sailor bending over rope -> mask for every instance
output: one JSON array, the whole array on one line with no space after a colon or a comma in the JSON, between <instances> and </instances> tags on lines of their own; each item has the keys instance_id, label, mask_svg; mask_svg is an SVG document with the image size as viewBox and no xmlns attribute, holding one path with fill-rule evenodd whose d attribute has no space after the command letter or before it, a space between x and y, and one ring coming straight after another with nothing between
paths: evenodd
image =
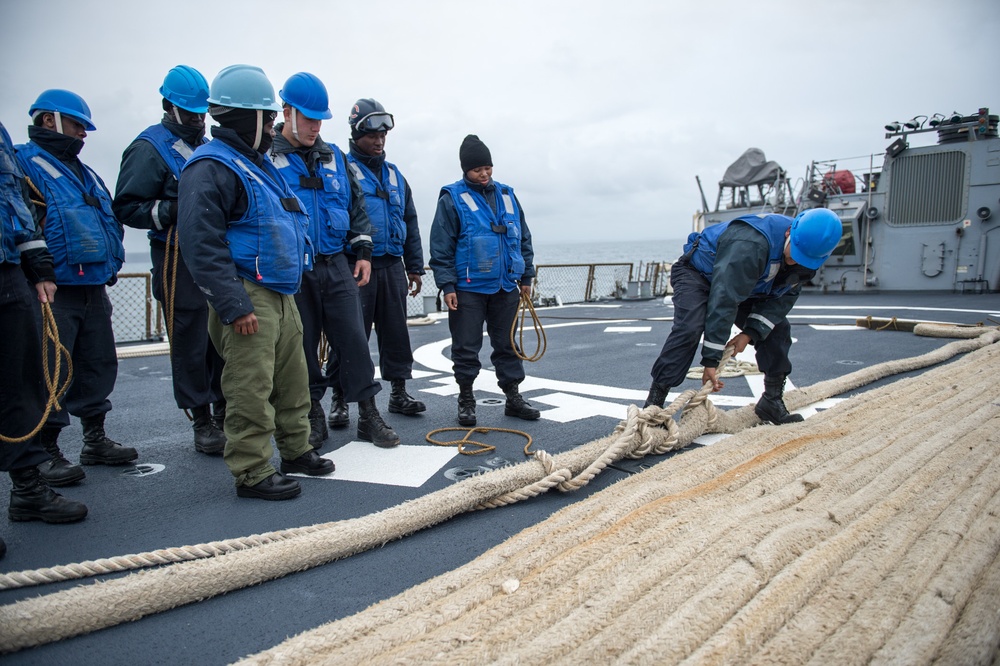
<instances>
[{"instance_id":1,"label":"sailor bending over rope","mask_svg":"<svg viewBox=\"0 0 1000 666\"><path fill-rule=\"evenodd\" d=\"M842 237L842 225L836 214L826 209L810 209L793 218L776 214L749 215L690 234L682 256L672 267L670 280L673 290L674 318L670 333L650 372L653 380L644 406L662 406L670 389L682 383L696 353L699 340L704 333L702 383L712 382L716 392L724 386L717 372L724 349L731 343L739 354L750 344L755 346L757 363L764 376L764 392L754 409L757 417L775 424L802 421L802 416L789 414L782 400L785 380L792 368L788 355L791 344L790 326L786 317L799 296L801 283L809 280L832 253ZM734 322L742 331L730 340L729 336Z\"/></svg>"}]
</instances>

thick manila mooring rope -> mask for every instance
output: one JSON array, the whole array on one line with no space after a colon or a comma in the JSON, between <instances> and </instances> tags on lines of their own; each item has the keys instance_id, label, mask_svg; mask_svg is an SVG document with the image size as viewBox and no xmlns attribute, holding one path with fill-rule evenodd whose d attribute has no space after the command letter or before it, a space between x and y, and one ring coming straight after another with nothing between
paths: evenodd
<instances>
[{"instance_id":1,"label":"thick manila mooring rope","mask_svg":"<svg viewBox=\"0 0 1000 666\"><path fill-rule=\"evenodd\" d=\"M84 586L0 607L0 624L12 629L0 637L0 650L13 651L110 626L302 570L372 548L457 515L518 494L529 497L543 490L532 487L547 478L551 488L570 483L571 477L583 477L619 439L621 433L638 432L640 422L663 410L652 408L641 411L632 406L622 431L553 457L551 466L527 462L469 479L423 497L362 518L284 531L284 538L263 542L255 547L231 552L225 557L184 562L95 585ZM959 354L995 343L1000 337L997 329L987 329L976 339L953 342L920 357L889 362L786 394L786 403L793 410L890 375L938 363ZM677 449L706 431L708 409L694 409L686 413L678 427ZM758 422L750 407L720 412L715 430L732 433ZM667 432L649 434L654 447L671 437ZM557 481L551 478L563 469Z\"/></svg>"},{"instance_id":2,"label":"thick manila mooring rope","mask_svg":"<svg viewBox=\"0 0 1000 666\"><path fill-rule=\"evenodd\" d=\"M991 345L962 360L849 399L801 424L753 429L633 475L523 531L470 562L356 614L301 634L240 664L396 663L733 663L996 663L1000 641L1000 520L1000 403L992 389L1000 364L1000 347Z\"/></svg>"}]
</instances>

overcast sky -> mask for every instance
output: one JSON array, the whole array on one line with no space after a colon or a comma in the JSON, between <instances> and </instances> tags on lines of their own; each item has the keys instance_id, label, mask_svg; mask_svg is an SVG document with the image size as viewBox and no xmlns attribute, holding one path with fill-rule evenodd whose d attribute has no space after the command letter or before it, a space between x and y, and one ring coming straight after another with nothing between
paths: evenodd
<instances>
[{"instance_id":1,"label":"overcast sky","mask_svg":"<svg viewBox=\"0 0 1000 666\"><path fill-rule=\"evenodd\" d=\"M711 204L724 171L747 147L758 147L798 179L812 160L865 156L885 150L884 124L938 112L972 114L982 105L1000 113L1000 1L986 0L689 1L585 0L480 2L443 0L261 2L257 0L140 2L84 0L3 0L0 11L5 37L0 43L0 118L17 143L27 140L28 107L44 88L68 88L89 103L98 130L89 134L81 156L114 190L121 153L140 131L161 118L159 87L171 66L188 63L211 80L225 66L242 62L262 67L277 90L297 70L317 73L329 89L333 119L323 124L323 139L347 149L349 109L358 97L376 97L397 120L385 149L412 186L426 246L439 188L461 177L457 150L465 134L476 133L492 151L495 179L515 187L537 244L569 241L674 239L686 236L700 200L694 175L699 174ZM147 247L142 232L129 231L126 245L132 251Z\"/></svg>"}]
</instances>

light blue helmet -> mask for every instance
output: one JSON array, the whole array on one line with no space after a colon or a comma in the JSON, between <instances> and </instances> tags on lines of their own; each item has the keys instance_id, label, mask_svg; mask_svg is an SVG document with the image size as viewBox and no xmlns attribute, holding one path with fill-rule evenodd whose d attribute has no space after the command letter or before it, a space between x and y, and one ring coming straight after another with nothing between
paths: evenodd
<instances>
[{"instance_id":1,"label":"light blue helmet","mask_svg":"<svg viewBox=\"0 0 1000 666\"><path fill-rule=\"evenodd\" d=\"M207 112L208 106L209 87L206 79L198 70L186 65L178 65L168 72L159 90L160 94L172 104L191 113L201 114Z\"/></svg>"},{"instance_id":2,"label":"light blue helmet","mask_svg":"<svg viewBox=\"0 0 1000 666\"><path fill-rule=\"evenodd\" d=\"M50 89L42 92L29 109L29 114L33 119L40 113L48 112L57 113L71 117L81 123L87 131L97 130L91 119L91 112L89 107L82 97L70 91L62 89Z\"/></svg>"},{"instance_id":3,"label":"light blue helmet","mask_svg":"<svg viewBox=\"0 0 1000 666\"><path fill-rule=\"evenodd\" d=\"M229 66L220 71L211 84L208 104L236 108L274 111L281 112L281 106L276 100L272 85L261 68L243 64Z\"/></svg>"},{"instance_id":4,"label":"light blue helmet","mask_svg":"<svg viewBox=\"0 0 1000 666\"><path fill-rule=\"evenodd\" d=\"M318 77L308 72L299 72L291 76L285 83L279 94L282 100L299 111L308 118L315 120L325 120L333 117L329 107L328 93L326 87Z\"/></svg>"},{"instance_id":5,"label":"light blue helmet","mask_svg":"<svg viewBox=\"0 0 1000 666\"><path fill-rule=\"evenodd\" d=\"M811 270L816 270L827 260L842 238L843 226L839 217L827 208L815 208L798 213L791 226L789 241L791 257L795 262Z\"/></svg>"}]
</instances>

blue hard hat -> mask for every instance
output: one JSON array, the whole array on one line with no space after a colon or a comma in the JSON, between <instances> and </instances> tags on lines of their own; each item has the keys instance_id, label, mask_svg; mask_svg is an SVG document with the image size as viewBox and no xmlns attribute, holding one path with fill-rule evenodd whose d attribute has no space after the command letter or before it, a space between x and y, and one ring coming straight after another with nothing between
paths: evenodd
<instances>
[{"instance_id":1,"label":"blue hard hat","mask_svg":"<svg viewBox=\"0 0 1000 666\"><path fill-rule=\"evenodd\" d=\"M91 111L86 102L78 95L70 91L62 89L49 89L42 92L29 109L29 114L33 119L38 113L47 112L57 112L75 119L83 125L87 131L97 130L91 119Z\"/></svg>"},{"instance_id":2,"label":"blue hard hat","mask_svg":"<svg viewBox=\"0 0 1000 666\"><path fill-rule=\"evenodd\" d=\"M333 117L329 107L328 93L326 87L318 77L308 72L299 72L291 76L285 83L279 94L282 100L299 111L308 118L315 120L325 120Z\"/></svg>"},{"instance_id":3,"label":"blue hard hat","mask_svg":"<svg viewBox=\"0 0 1000 666\"><path fill-rule=\"evenodd\" d=\"M206 79L198 70L186 65L178 65L168 72L159 91L162 96L174 105L189 112L199 114L207 112L208 106L209 87Z\"/></svg>"},{"instance_id":4,"label":"blue hard hat","mask_svg":"<svg viewBox=\"0 0 1000 666\"><path fill-rule=\"evenodd\" d=\"M280 111L282 106L276 101L272 85L261 68L255 66L239 64L227 67L220 71L211 84L208 104L235 108Z\"/></svg>"},{"instance_id":5,"label":"blue hard hat","mask_svg":"<svg viewBox=\"0 0 1000 666\"><path fill-rule=\"evenodd\" d=\"M827 208L814 208L799 213L793 221L789 237L791 258L797 263L811 270L818 269L829 257L842 238L843 225L839 217Z\"/></svg>"}]
</instances>

